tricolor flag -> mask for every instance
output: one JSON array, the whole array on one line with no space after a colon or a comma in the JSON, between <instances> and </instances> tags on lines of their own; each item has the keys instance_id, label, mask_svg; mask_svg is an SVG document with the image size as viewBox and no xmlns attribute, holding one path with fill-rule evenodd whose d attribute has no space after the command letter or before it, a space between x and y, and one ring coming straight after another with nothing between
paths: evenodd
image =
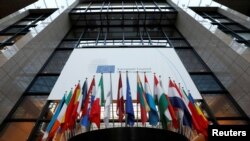
<instances>
[{"instance_id":1,"label":"tricolor flag","mask_svg":"<svg viewBox=\"0 0 250 141\"><path fill-rule=\"evenodd\" d=\"M122 81L121 72L119 75L118 89L117 98L117 105L116 114L117 112L119 122L122 122L124 115L124 100L122 88Z\"/></svg>"},{"instance_id":2,"label":"tricolor flag","mask_svg":"<svg viewBox=\"0 0 250 141\"><path fill-rule=\"evenodd\" d=\"M133 126L134 124L135 118L134 114L133 105L131 93L129 81L128 74L126 74L126 81L127 85L126 89L127 87L126 92L126 109L125 107L126 111L127 118L126 122L129 126Z\"/></svg>"},{"instance_id":3,"label":"tricolor flag","mask_svg":"<svg viewBox=\"0 0 250 141\"><path fill-rule=\"evenodd\" d=\"M147 112L151 111L150 110L148 103L147 103L145 95L141 81L138 72L137 75L137 101L141 102L140 103L141 115L141 121L144 126L145 124L146 123L148 119L147 118Z\"/></svg>"},{"instance_id":4,"label":"tricolor flag","mask_svg":"<svg viewBox=\"0 0 250 141\"><path fill-rule=\"evenodd\" d=\"M57 119L64 104L65 100L65 95L64 95L57 108L55 113L52 118L48 126L47 127L42 139L42 141L46 141L52 128L55 123ZM52 136L54 136L54 132L53 135L51 133L51 137Z\"/></svg>"},{"instance_id":5,"label":"tricolor flag","mask_svg":"<svg viewBox=\"0 0 250 141\"><path fill-rule=\"evenodd\" d=\"M170 101L172 104L174 108L178 108L178 113L181 119L181 124L188 127L192 128L192 118L190 114L189 109L187 108L185 103L180 94L176 88L174 83L170 80L169 81L169 86L168 93Z\"/></svg>"},{"instance_id":6,"label":"tricolor flag","mask_svg":"<svg viewBox=\"0 0 250 141\"><path fill-rule=\"evenodd\" d=\"M146 98L150 108L149 115L149 121L150 125L153 125L154 126L158 124L159 118L155 103L151 92L149 84L147 79L146 74L144 74L144 78L145 86L144 85L145 90Z\"/></svg>"},{"instance_id":7,"label":"tricolor flag","mask_svg":"<svg viewBox=\"0 0 250 141\"><path fill-rule=\"evenodd\" d=\"M168 112L171 116L172 122L174 128L177 129L179 128L179 123L178 119L176 115L176 112L169 99L168 95L165 93L168 103ZM162 79L161 81L161 76L159 76L159 81L161 89L162 87L163 92L165 92L165 90L163 88Z\"/></svg>"},{"instance_id":8,"label":"tricolor flag","mask_svg":"<svg viewBox=\"0 0 250 141\"><path fill-rule=\"evenodd\" d=\"M208 127L208 120L207 120L199 106L196 104L190 92L189 92L188 96L187 96L189 100L189 105L193 115L195 115L195 119L197 123L198 125L199 123L199 127L195 127L195 129L196 129L198 133L202 133L206 138L208 135L207 131ZM186 94L184 90L183 89L184 94Z\"/></svg>"},{"instance_id":9,"label":"tricolor flag","mask_svg":"<svg viewBox=\"0 0 250 141\"><path fill-rule=\"evenodd\" d=\"M73 125L75 121L73 121L74 119L72 118L72 114L74 111L74 107L78 99L78 97L80 94L80 84L78 83L74 90L73 96L72 96L70 101L67 107L65 115L65 120L63 125L62 126L62 130L65 131L67 129L72 129L73 127Z\"/></svg>"},{"instance_id":10,"label":"tricolor flag","mask_svg":"<svg viewBox=\"0 0 250 141\"><path fill-rule=\"evenodd\" d=\"M154 74L154 84L156 88L157 96L158 100L158 104L160 115L161 120L163 128L167 129L168 122L172 121L172 118L168 109L168 107L169 103L165 94L158 80Z\"/></svg>"},{"instance_id":11,"label":"tricolor flag","mask_svg":"<svg viewBox=\"0 0 250 141\"><path fill-rule=\"evenodd\" d=\"M103 87L103 76L101 76L98 86L98 90L95 96L93 104L90 111L89 119L93 124L94 122L99 129L100 127L100 123L101 107L101 99Z\"/></svg>"},{"instance_id":12,"label":"tricolor flag","mask_svg":"<svg viewBox=\"0 0 250 141\"><path fill-rule=\"evenodd\" d=\"M74 107L71 115L71 118L69 126L70 129L73 129L75 125L77 118L80 112L80 106L82 105L80 105L82 101L82 97L83 97L81 93L81 89L80 82L79 82L76 88L76 95L77 95L74 103Z\"/></svg>"},{"instance_id":13,"label":"tricolor flag","mask_svg":"<svg viewBox=\"0 0 250 141\"><path fill-rule=\"evenodd\" d=\"M72 95L72 89L71 89L68 95L67 96L67 97L59 114L50 132L49 133L49 137L52 138L53 138L55 134L59 129L59 127L63 125L64 123L65 125L65 115L67 107L70 102ZM61 130L60 132L62 132Z\"/></svg>"},{"instance_id":14,"label":"tricolor flag","mask_svg":"<svg viewBox=\"0 0 250 141\"><path fill-rule=\"evenodd\" d=\"M101 106L104 106L105 104L104 95L104 91L103 78L103 74L101 74L101 78L98 86L100 92L101 100Z\"/></svg>"}]
</instances>

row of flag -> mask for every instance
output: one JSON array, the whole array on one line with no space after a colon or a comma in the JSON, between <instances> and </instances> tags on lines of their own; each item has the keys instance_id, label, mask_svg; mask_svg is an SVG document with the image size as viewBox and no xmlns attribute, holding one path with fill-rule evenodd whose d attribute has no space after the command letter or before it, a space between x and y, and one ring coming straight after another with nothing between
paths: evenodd
<instances>
[{"instance_id":1,"label":"row of flag","mask_svg":"<svg viewBox=\"0 0 250 141\"><path fill-rule=\"evenodd\" d=\"M168 88L167 93L163 88L161 80L154 73L154 89L152 94L152 92L145 72L144 76L144 88L139 75L137 72L137 97L136 102L140 107L141 121L144 126L147 122L153 126L157 126L161 121L163 129L172 129L177 132L181 133L185 135L187 131L192 132L194 131L207 137L208 120L207 120L199 106L195 102L190 92L187 92L182 88L176 84L173 80L169 79ZM65 93L56 110L46 130L42 139L43 141L56 140L66 140L75 135L75 131L80 128L88 129L92 123L100 130L101 116L101 107L104 107L104 116L103 120L106 127L109 127L110 113L113 101L111 74L110 75L110 89L105 98L104 90L103 75L102 73L96 90L95 78L94 76L89 87L86 79L82 87L81 86L80 82L75 86L74 90L72 89L68 92ZM117 101L116 112L119 122L125 122L126 126L134 127L135 117L131 92L128 73L126 73L126 101L124 98L123 91L122 76L120 72L118 83Z\"/></svg>"}]
</instances>

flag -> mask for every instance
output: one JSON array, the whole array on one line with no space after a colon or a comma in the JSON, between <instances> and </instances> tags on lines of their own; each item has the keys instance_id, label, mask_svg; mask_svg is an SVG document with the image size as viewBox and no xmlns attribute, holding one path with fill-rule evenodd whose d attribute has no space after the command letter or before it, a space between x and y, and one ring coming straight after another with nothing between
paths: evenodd
<instances>
[{"instance_id":1,"label":"flag","mask_svg":"<svg viewBox=\"0 0 250 141\"><path fill-rule=\"evenodd\" d=\"M187 108L188 109L192 119L192 125L197 132L200 133L205 134L203 135L207 136L207 128L204 128L206 123L203 123L203 121L200 117L198 112L193 102L194 102L193 98L191 99L188 98L188 96L185 91L183 87L181 90L181 88L177 86L175 82L173 82L174 86L181 97L182 97L185 104Z\"/></svg>"},{"instance_id":2,"label":"flag","mask_svg":"<svg viewBox=\"0 0 250 141\"><path fill-rule=\"evenodd\" d=\"M129 126L133 126L134 124L135 118L134 114L133 105L131 94L130 86L129 82L128 73L126 77L126 82L127 86L126 89L126 108L125 108L126 110L127 118L126 122Z\"/></svg>"},{"instance_id":3,"label":"flag","mask_svg":"<svg viewBox=\"0 0 250 141\"><path fill-rule=\"evenodd\" d=\"M84 102L87 96L88 87L87 78L86 79L83 85L82 90L82 101L80 105L81 105L80 108L80 110L82 110L84 106Z\"/></svg>"},{"instance_id":4,"label":"flag","mask_svg":"<svg viewBox=\"0 0 250 141\"><path fill-rule=\"evenodd\" d=\"M52 138L53 138L55 134L58 130L60 126L62 126L65 122L65 116L66 110L72 96L72 89L71 89L68 95L67 96L67 97L59 114L56 121L55 122L50 132L49 133L49 137Z\"/></svg>"},{"instance_id":5,"label":"flag","mask_svg":"<svg viewBox=\"0 0 250 141\"><path fill-rule=\"evenodd\" d=\"M186 105L177 89L176 88L174 84L170 79L169 81L169 87L168 91L170 102L172 103L173 107L178 109L178 113L181 119L181 124L186 126L190 128L192 128L192 118L190 114L189 110L186 106Z\"/></svg>"},{"instance_id":6,"label":"flag","mask_svg":"<svg viewBox=\"0 0 250 141\"><path fill-rule=\"evenodd\" d=\"M153 93L155 104L158 105L158 96L157 98L158 93L159 89L158 91L158 86L156 85L155 80L154 81L154 86ZM155 73L154 75L154 79L155 79ZM158 84L158 79L157 82Z\"/></svg>"},{"instance_id":7,"label":"flag","mask_svg":"<svg viewBox=\"0 0 250 141\"><path fill-rule=\"evenodd\" d=\"M88 129L89 125L90 125L89 122L89 116L90 108L88 108L86 114L82 116L81 120L80 121L81 126L87 129Z\"/></svg>"},{"instance_id":8,"label":"flag","mask_svg":"<svg viewBox=\"0 0 250 141\"><path fill-rule=\"evenodd\" d=\"M104 91L103 78L103 74L101 74L101 78L99 83L98 86L100 88L100 92L101 96L100 94L101 98L101 106L104 106L105 104L104 95Z\"/></svg>"},{"instance_id":9,"label":"flag","mask_svg":"<svg viewBox=\"0 0 250 141\"><path fill-rule=\"evenodd\" d=\"M90 101L94 101L92 99L93 99L92 97L94 97L96 91L95 88L95 77L93 77L90 87L87 92L87 94L83 102L84 103L82 109L82 117L80 121L81 126L87 128L89 127L89 117L91 104ZM86 91L87 90L83 91L85 93ZM90 97L92 98L91 100ZM86 87L87 89L87 86Z\"/></svg>"},{"instance_id":10,"label":"flag","mask_svg":"<svg viewBox=\"0 0 250 141\"><path fill-rule=\"evenodd\" d=\"M117 112L119 122L122 122L124 115L124 101L122 87L122 81L121 74L120 72L118 86L117 101L117 105L116 114Z\"/></svg>"},{"instance_id":11,"label":"flag","mask_svg":"<svg viewBox=\"0 0 250 141\"><path fill-rule=\"evenodd\" d=\"M98 86L98 90L94 98L94 100L90 110L89 120L93 123L95 123L98 128L100 128L100 123L101 107L101 95L103 87L102 84L103 86L103 77L101 76Z\"/></svg>"},{"instance_id":12,"label":"flag","mask_svg":"<svg viewBox=\"0 0 250 141\"><path fill-rule=\"evenodd\" d=\"M147 121L147 112L151 111L150 110L149 106L146 100L145 93L143 89L141 81L138 72L137 75L137 101L141 102L140 103L141 115L141 121L144 126Z\"/></svg>"},{"instance_id":13,"label":"flag","mask_svg":"<svg viewBox=\"0 0 250 141\"><path fill-rule=\"evenodd\" d=\"M112 95L112 85L111 72L110 75L110 89L106 97L105 105L104 110L104 122L106 127L110 126L109 125L110 111L111 103L113 102Z\"/></svg>"},{"instance_id":14,"label":"flag","mask_svg":"<svg viewBox=\"0 0 250 141\"><path fill-rule=\"evenodd\" d=\"M80 83L80 81L75 89L76 89L76 98L74 104L73 110L71 114L71 118L69 124L69 128L72 129L74 128L77 118L80 112L80 109L79 111L77 110L81 108L77 108L81 106L82 105L79 105L82 100L81 88Z\"/></svg>"},{"instance_id":15,"label":"flag","mask_svg":"<svg viewBox=\"0 0 250 141\"><path fill-rule=\"evenodd\" d=\"M95 84L95 78L94 76L90 85L90 88L89 88L86 96L83 103L82 112L82 116L86 115L89 107L90 97L95 95L96 91Z\"/></svg>"},{"instance_id":16,"label":"flag","mask_svg":"<svg viewBox=\"0 0 250 141\"><path fill-rule=\"evenodd\" d=\"M163 90L162 87L161 87L159 82L155 75L154 76L154 84L156 88L155 87L157 94L156 92L158 100L158 104L160 115L161 120L163 128L165 128L166 130L168 122L172 121L172 118L168 109L168 107L169 103Z\"/></svg>"},{"instance_id":17,"label":"flag","mask_svg":"<svg viewBox=\"0 0 250 141\"><path fill-rule=\"evenodd\" d=\"M187 96L189 100L189 106L193 109L191 110L193 114L194 112L195 118L195 119L200 128L196 129L198 133L202 133L206 138L208 135L207 131L208 127L208 120L207 120L199 106L196 104L195 103L195 102L190 92L189 92L188 96ZM184 90L182 91L186 94Z\"/></svg>"},{"instance_id":18,"label":"flag","mask_svg":"<svg viewBox=\"0 0 250 141\"><path fill-rule=\"evenodd\" d=\"M55 113L52 118L48 126L47 127L42 139L43 140L45 141L47 139L50 132L57 119L60 112L64 104L65 100L65 95L64 95L57 108Z\"/></svg>"},{"instance_id":19,"label":"flag","mask_svg":"<svg viewBox=\"0 0 250 141\"><path fill-rule=\"evenodd\" d=\"M113 111L113 105L111 105L113 102L112 86L112 77L110 72L110 89L106 97L105 105L104 110L104 122L106 127L110 126L109 125L110 111L110 106L112 106L112 113ZM113 113L112 114L113 116Z\"/></svg>"},{"instance_id":20,"label":"flag","mask_svg":"<svg viewBox=\"0 0 250 141\"><path fill-rule=\"evenodd\" d=\"M110 108L112 100L111 91L109 91L106 97L106 100L104 110L104 122L106 127L110 126L109 125L110 112Z\"/></svg>"},{"instance_id":21,"label":"flag","mask_svg":"<svg viewBox=\"0 0 250 141\"><path fill-rule=\"evenodd\" d=\"M149 121L150 125L154 125L153 126L157 125L157 124L159 120L159 118L155 103L151 92L149 84L147 79L146 74L144 75L145 87L144 85L145 90L146 98L150 108L149 115Z\"/></svg>"},{"instance_id":22,"label":"flag","mask_svg":"<svg viewBox=\"0 0 250 141\"><path fill-rule=\"evenodd\" d=\"M74 121L73 121L74 119L72 117L72 113L74 112L74 108L75 104L78 99L78 97L80 94L79 92L80 88L80 84L78 83L74 90L73 94L69 103L66 110L64 123L62 127L62 130L65 131L65 130L70 128L71 129L72 129Z\"/></svg>"},{"instance_id":23,"label":"flag","mask_svg":"<svg viewBox=\"0 0 250 141\"><path fill-rule=\"evenodd\" d=\"M170 114L173 125L174 128L177 129L179 128L179 124L178 119L176 115L176 112L169 99L168 95L165 93L166 99L167 97L168 105L168 109L167 113L169 113L168 116ZM159 82L161 89L162 87L163 93L165 90L163 88L162 79L161 81L161 76L159 76Z\"/></svg>"}]
</instances>

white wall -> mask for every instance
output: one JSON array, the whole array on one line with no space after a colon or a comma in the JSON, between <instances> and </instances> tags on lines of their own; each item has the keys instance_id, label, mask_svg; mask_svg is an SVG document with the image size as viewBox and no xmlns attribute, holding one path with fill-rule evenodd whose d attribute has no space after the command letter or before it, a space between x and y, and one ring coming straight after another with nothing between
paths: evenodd
<instances>
[{"instance_id":1,"label":"white wall","mask_svg":"<svg viewBox=\"0 0 250 141\"><path fill-rule=\"evenodd\" d=\"M115 65L115 72L112 76L113 94L113 98L116 99L117 94L119 71L122 71L123 87L123 91L124 97L126 94L126 71L129 71L129 77L132 96L133 99L136 99L136 82L137 84L136 75L138 70L143 86L144 84L144 72L146 71L147 77L149 82L151 86L151 91L153 91L153 74L161 75L165 91L167 92L168 83L169 77L174 80L187 90L190 90L193 95L194 99L202 99L198 91L175 51L171 48L144 48L142 49L138 48L128 49L130 48L95 49L75 49L72 53L62 71L49 97L49 100L54 100L61 99L64 93L74 87L80 79L82 85L87 76L89 86L94 75L95 75L97 87L101 74L96 74L96 70L98 65ZM104 84L105 94L107 94L109 90L110 86L110 74L104 74Z\"/></svg>"}]
</instances>

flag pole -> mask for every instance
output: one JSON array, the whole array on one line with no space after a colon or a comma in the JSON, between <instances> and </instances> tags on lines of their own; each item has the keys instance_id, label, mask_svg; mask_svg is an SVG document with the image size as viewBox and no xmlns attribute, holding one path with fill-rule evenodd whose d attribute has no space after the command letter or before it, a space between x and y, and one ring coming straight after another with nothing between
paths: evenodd
<instances>
[{"instance_id":1,"label":"flag pole","mask_svg":"<svg viewBox=\"0 0 250 141\"><path fill-rule=\"evenodd\" d=\"M112 86L112 74L110 71L110 86L111 98L111 102L112 112L113 126L114 128L114 112L113 103L113 99Z\"/></svg>"},{"instance_id":2,"label":"flag pole","mask_svg":"<svg viewBox=\"0 0 250 141\"><path fill-rule=\"evenodd\" d=\"M137 128L139 126L139 114L138 114L138 105L140 105L138 104L138 90L137 90L137 95L136 95L136 108L137 108ZM137 71L137 80L136 81L138 83L138 71ZM137 85L139 85L137 84ZM138 88L137 89L138 89Z\"/></svg>"}]
</instances>

